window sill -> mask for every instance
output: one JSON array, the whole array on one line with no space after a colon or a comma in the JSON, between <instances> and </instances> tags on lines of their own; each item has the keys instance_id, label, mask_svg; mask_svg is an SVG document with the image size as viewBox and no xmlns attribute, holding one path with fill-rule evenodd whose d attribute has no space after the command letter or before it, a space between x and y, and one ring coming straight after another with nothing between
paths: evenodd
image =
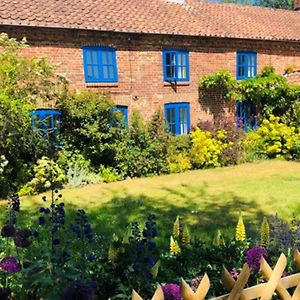
<instances>
[{"instance_id":1,"label":"window sill","mask_svg":"<svg viewBox=\"0 0 300 300\"><path fill-rule=\"evenodd\" d=\"M85 83L86 87L88 88L92 87L90 88L95 87L118 87L118 82L96 82L94 83Z\"/></svg>"},{"instance_id":2,"label":"window sill","mask_svg":"<svg viewBox=\"0 0 300 300\"><path fill-rule=\"evenodd\" d=\"M190 82L175 82L177 83L173 82L168 82L164 81L163 86L170 86L168 87L172 86L170 87L175 86L189 86L190 84Z\"/></svg>"}]
</instances>

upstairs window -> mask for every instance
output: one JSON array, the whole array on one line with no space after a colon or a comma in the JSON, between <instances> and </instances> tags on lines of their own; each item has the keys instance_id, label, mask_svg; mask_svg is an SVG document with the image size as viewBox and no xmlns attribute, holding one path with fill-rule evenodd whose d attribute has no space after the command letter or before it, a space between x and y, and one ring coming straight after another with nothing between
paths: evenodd
<instances>
[{"instance_id":1,"label":"upstairs window","mask_svg":"<svg viewBox=\"0 0 300 300\"><path fill-rule=\"evenodd\" d=\"M177 50L164 50L163 53L163 71L164 81L189 81L189 54L187 51Z\"/></svg>"},{"instance_id":2,"label":"upstairs window","mask_svg":"<svg viewBox=\"0 0 300 300\"><path fill-rule=\"evenodd\" d=\"M128 126L128 106L118 105L113 108L113 114L114 124L116 120L118 124L118 120L123 120L124 123L127 128Z\"/></svg>"},{"instance_id":3,"label":"upstairs window","mask_svg":"<svg viewBox=\"0 0 300 300\"><path fill-rule=\"evenodd\" d=\"M255 77L257 74L257 53L253 52L237 52L237 65L236 76L237 80L245 79Z\"/></svg>"},{"instance_id":4,"label":"upstairs window","mask_svg":"<svg viewBox=\"0 0 300 300\"><path fill-rule=\"evenodd\" d=\"M83 47L83 60L85 80L87 83L108 82L118 82L117 70L116 55L116 51L114 48L104 47Z\"/></svg>"},{"instance_id":5,"label":"upstairs window","mask_svg":"<svg viewBox=\"0 0 300 300\"><path fill-rule=\"evenodd\" d=\"M185 134L189 133L190 129L190 104L188 103L167 103L169 104L165 104L164 110L165 118L166 125L170 133L174 134L175 135Z\"/></svg>"},{"instance_id":6,"label":"upstairs window","mask_svg":"<svg viewBox=\"0 0 300 300\"><path fill-rule=\"evenodd\" d=\"M36 109L38 110L31 111L32 121L32 125L34 129L34 130L38 131L42 134L44 138L47 138L56 140L60 132L61 124L61 113L59 110L53 109Z\"/></svg>"}]
</instances>

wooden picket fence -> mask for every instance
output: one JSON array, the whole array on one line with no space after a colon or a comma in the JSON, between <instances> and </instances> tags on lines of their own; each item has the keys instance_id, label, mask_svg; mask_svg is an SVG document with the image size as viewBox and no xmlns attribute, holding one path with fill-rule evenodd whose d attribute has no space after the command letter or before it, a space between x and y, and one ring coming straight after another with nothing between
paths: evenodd
<instances>
[{"instance_id":1,"label":"wooden picket fence","mask_svg":"<svg viewBox=\"0 0 300 300\"><path fill-rule=\"evenodd\" d=\"M250 275L250 269L246 262L236 281L224 266L223 269L222 280L224 285L230 292L227 294L214 298L210 298L210 300L250 300L254 299L267 300L271 300L274 295L278 296L274 299L291 300L300 300L300 273L295 274L284 277L282 276L287 265L287 259L285 255L281 254L273 270L263 257L261 260L260 270L265 282L251 287L245 288ZM184 300L204 300L210 288L210 282L209 277L205 273L195 293L188 284L181 277L181 295ZM162 289L159 285L152 299L153 300L165 300ZM295 249L294 256L294 262L298 269L300 269L300 252ZM133 291L132 296L132 300L143 300L142 298L137 292ZM287 289L294 288L292 296Z\"/></svg>"}]
</instances>

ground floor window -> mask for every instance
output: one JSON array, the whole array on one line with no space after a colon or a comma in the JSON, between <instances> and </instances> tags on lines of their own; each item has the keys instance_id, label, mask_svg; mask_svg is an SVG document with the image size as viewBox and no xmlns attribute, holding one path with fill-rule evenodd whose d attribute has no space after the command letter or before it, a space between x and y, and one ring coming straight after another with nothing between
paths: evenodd
<instances>
[{"instance_id":1,"label":"ground floor window","mask_svg":"<svg viewBox=\"0 0 300 300\"><path fill-rule=\"evenodd\" d=\"M45 138L56 139L58 136L60 132L61 124L61 113L59 110L55 109L37 109L33 111L31 111L32 121L33 128L41 133Z\"/></svg>"},{"instance_id":2,"label":"ground floor window","mask_svg":"<svg viewBox=\"0 0 300 300\"><path fill-rule=\"evenodd\" d=\"M112 122L116 123L114 122L118 123L118 119L119 120L123 119L125 126L128 127L128 106L120 105L116 105L113 109L113 117L114 121Z\"/></svg>"},{"instance_id":3,"label":"ground floor window","mask_svg":"<svg viewBox=\"0 0 300 300\"><path fill-rule=\"evenodd\" d=\"M181 103L171 103L165 104L164 111L164 113L166 125L169 131L170 132L175 135L184 134L185 134L189 133L190 129L190 104L185 102Z\"/></svg>"},{"instance_id":4,"label":"ground floor window","mask_svg":"<svg viewBox=\"0 0 300 300\"><path fill-rule=\"evenodd\" d=\"M257 128L257 109L256 104L250 101L237 101L236 104L236 124L238 128L242 128L246 131L251 130L256 130Z\"/></svg>"}]
</instances>

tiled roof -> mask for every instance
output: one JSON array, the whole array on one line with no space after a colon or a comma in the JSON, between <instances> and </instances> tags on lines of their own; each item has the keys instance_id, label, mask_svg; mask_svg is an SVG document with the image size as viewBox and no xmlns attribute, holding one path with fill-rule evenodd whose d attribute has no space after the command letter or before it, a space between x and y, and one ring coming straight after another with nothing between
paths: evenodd
<instances>
[{"instance_id":1,"label":"tiled roof","mask_svg":"<svg viewBox=\"0 0 300 300\"><path fill-rule=\"evenodd\" d=\"M300 12L230 4L207 3L196 0L186 0L183 5L166 0L1 0L0 9L0 25L17 25L83 29L119 32L166 34L197 36L222 37L251 39L300 41Z\"/></svg>"}]
</instances>

